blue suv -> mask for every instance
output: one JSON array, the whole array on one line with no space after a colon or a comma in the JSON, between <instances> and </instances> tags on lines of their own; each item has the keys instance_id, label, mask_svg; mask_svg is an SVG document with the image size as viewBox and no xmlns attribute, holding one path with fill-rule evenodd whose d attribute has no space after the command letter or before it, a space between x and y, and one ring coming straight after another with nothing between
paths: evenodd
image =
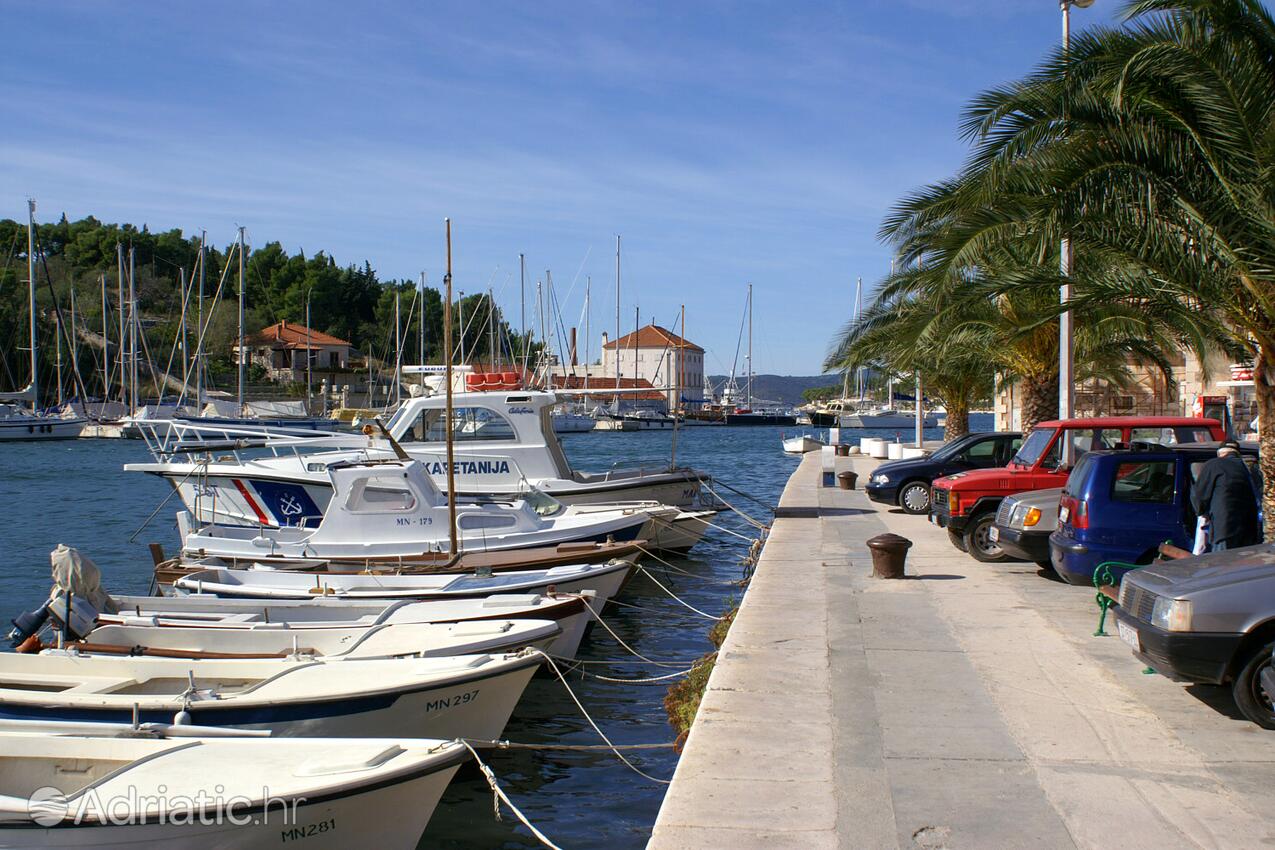
<instances>
[{"instance_id":1,"label":"blue suv","mask_svg":"<svg viewBox=\"0 0 1275 850\"><path fill-rule=\"evenodd\" d=\"M1050 560L1056 572L1071 584L1091 585L1096 568L1104 562L1115 561L1143 565L1151 563L1163 541L1188 550L1192 548L1197 518L1189 494L1202 466L1216 455L1217 444L1189 444L1086 452L1068 478L1061 496L1057 529L1050 536ZM1256 478L1257 451L1251 446L1243 446L1240 453ZM1255 479L1254 499L1261 490ZM1112 570L1118 579L1124 571Z\"/></svg>"}]
</instances>

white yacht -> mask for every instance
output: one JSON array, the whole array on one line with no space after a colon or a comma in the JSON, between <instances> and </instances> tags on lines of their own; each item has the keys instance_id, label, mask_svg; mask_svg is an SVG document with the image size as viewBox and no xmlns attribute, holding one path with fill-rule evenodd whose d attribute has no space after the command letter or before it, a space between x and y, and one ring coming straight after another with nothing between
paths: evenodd
<instances>
[{"instance_id":1,"label":"white yacht","mask_svg":"<svg viewBox=\"0 0 1275 850\"><path fill-rule=\"evenodd\" d=\"M321 432L312 437L280 437L263 428L222 427L175 421L141 425L155 462L125 465L125 469L159 475L172 484L197 522L274 527L318 524L333 494L328 468L353 461L394 458L389 446L371 446L366 436ZM533 487L568 505L647 500L687 509L699 506L702 483L711 480L708 475L689 468L621 468L593 473L574 470L569 463L551 426L551 408L561 400L554 393L521 390L454 393L452 431L455 452L454 471L458 496L487 495L516 497ZM390 435L442 488L446 488L445 399L441 393L407 400L386 426Z\"/></svg>"}]
</instances>

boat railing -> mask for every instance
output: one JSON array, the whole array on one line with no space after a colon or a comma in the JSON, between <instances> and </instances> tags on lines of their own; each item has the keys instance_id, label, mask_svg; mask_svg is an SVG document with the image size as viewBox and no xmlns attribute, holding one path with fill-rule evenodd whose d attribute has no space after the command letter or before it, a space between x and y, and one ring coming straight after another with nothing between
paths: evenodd
<instances>
[{"instance_id":1,"label":"boat railing","mask_svg":"<svg viewBox=\"0 0 1275 850\"><path fill-rule=\"evenodd\" d=\"M284 454L299 454L305 451L367 448L368 438L357 434L260 426L213 424L178 419L134 421L152 456L161 461L166 461L177 455L215 451L235 452L252 449L264 449L277 456Z\"/></svg>"}]
</instances>

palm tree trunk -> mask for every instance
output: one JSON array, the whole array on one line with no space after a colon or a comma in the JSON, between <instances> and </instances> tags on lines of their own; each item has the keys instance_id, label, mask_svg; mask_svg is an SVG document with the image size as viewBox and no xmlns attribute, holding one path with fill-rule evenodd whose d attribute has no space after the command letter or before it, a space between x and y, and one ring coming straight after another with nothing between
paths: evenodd
<instances>
[{"instance_id":1,"label":"palm tree trunk","mask_svg":"<svg viewBox=\"0 0 1275 850\"><path fill-rule=\"evenodd\" d=\"M1264 514L1264 533L1266 542L1275 542L1275 352L1263 345L1259 349L1254 372L1254 386L1259 414L1258 432L1260 457L1259 461L1263 482L1262 506Z\"/></svg>"},{"instance_id":2,"label":"palm tree trunk","mask_svg":"<svg viewBox=\"0 0 1275 850\"><path fill-rule=\"evenodd\" d=\"M1039 422L1058 418L1059 411L1058 403L1059 383L1057 371L1041 375L1022 377L1023 396L1021 415L1021 430L1026 434Z\"/></svg>"},{"instance_id":3,"label":"palm tree trunk","mask_svg":"<svg viewBox=\"0 0 1275 850\"><path fill-rule=\"evenodd\" d=\"M963 400L946 404L946 422L944 434L944 441L950 441L969 434L969 415L970 411L968 403Z\"/></svg>"}]
</instances>

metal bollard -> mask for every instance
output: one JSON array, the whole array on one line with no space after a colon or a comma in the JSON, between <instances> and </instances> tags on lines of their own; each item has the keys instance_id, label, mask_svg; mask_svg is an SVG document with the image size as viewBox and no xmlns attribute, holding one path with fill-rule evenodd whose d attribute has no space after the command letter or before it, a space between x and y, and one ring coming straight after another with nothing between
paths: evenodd
<instances>
[{"instance_id":1,"label":"metal bollard","mask_svg":"<svg viewBox=\"0 0 1275 850\"><path fill-rule=\"evenodd\" d=\"M866 544L871 552L873 563L873 576L877 578L900 579L905 577L905 563L908 550L913 543L906 538L892 533L886 533L867 540Z\"/></svg>"}]
</instances>

